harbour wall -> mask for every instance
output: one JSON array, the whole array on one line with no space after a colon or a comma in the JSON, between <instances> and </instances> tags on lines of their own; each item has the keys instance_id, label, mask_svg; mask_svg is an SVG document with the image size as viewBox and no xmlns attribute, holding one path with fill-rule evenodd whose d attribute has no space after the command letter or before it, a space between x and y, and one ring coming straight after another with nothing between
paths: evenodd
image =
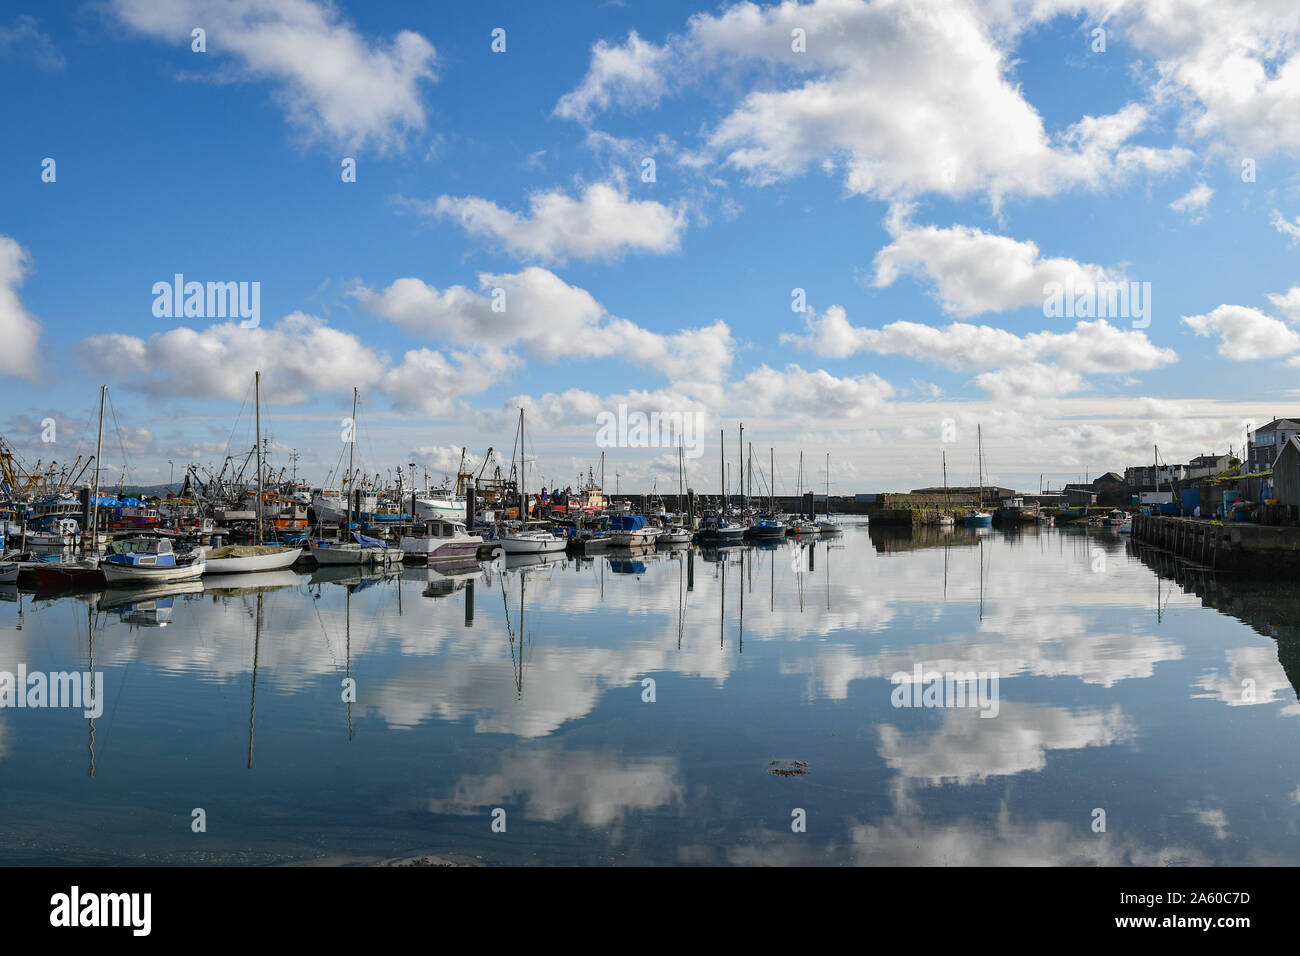
<instances>
[{"instance_id":1,"label":"harbour wall","mask_svg":"<svg viewBox=\"0 0 1300 956\"><path fill-rule=\"evenodd\" d=\"M1219 522L1153 515L1135 515L1132 534L1135 540L1166 550L1179 557L1208 568L1269 573L1293 573L1300 570L1300 528L1261 525L1244 522Z\"/></svg>"}]
</instances>

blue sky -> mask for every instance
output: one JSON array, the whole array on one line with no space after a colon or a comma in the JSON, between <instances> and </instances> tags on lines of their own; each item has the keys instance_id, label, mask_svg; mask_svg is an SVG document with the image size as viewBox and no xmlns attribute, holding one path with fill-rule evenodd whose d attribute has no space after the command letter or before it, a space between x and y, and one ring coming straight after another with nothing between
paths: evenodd
<instances>
[{"instance_id":1,"label":"blue sky","mask_svg":"<svg viewBox=\"0 0 1300 956\"><path fill-rule=\"evenodd\" d=\"M1300 145L1300 92L1287 79L1300 43L1300 13L1259 1L1220 14L1196 4L824 0L779 5L607 4L333 4L301 0L112 0L73 7L11 2L0 17L0 72L7 90L0 215L0 379L4 435L28 463L84 453L100 383L108 383L116 412L103 465L141 483L168 478L168 461L214 463L252 441L244 398L259 367L278 464L296 447L302 469L319 482L340 457L339 420L362 389L358 453L374 472L416 460L438 478L468 449L510 451L518 406L528 407L537 478L571 480L599 457L595 416L618 407L698 414L708 441L689 467L694 484L716 486L717 428L727 428L731 461L737 422L761 450L776 446L780 485L791 485L801 449L820 483L827 451L836 491L900 489L937 481L942 448L956 482L975 479L974 424L982 423L993 480L1027 488L1147 461L1154 442L1169 461L1240 444L1244 423L1292 413L1300 351L1295 154ZM155 317L151 287L179 272L191 280L260 282L260 326L252 330L212 317ZM1044 282L1150 282L1150 325L1047 316L1042 305ZM627 487L676 485L674 452L665 448L605 448ZM40 441L44 418L60 425L56 442ZM356 182L340 181L343 158L356 159ZM206 52L191 50L193 27L206 29ZM505 289L505 312L490 310L492 288ZM56 160L56 181L41 181L44 158ZM491 50L493 29L505 29L505 53ZM796 287L812 311L790 310Z\"/></svg>"}]
</instances>

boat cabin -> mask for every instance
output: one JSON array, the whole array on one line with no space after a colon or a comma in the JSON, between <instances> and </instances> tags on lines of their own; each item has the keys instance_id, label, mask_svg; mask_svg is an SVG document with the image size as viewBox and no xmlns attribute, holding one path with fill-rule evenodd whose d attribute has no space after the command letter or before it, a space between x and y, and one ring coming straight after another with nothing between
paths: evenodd
<instances>
[{"instance_id":1,"label":"boat cabin","mask_svg":"<svg viewBox=\"0 0 1300 956\"><path fill-rule=\"evenodd\" d=\"M633 514L615 514L610 516L610 530L617 532L641 531L649 526L646 516Z\"/></svg>"},{"instance_id":2,"label":"boat cabin","mask_svg":"<svg viewBox=\"0 0 1300 956\"><path fill-rule=\"evenodd\" d=\"M104 559L110 563L141 567L176 567L176 560L171 540L165 537L137 537L116 541L111 545L111 554Z\"/></svg>"},{"instance_id":3,"label":"boat cabin","mask_svg":"<svg viewBox=\"0 0 1300 956\"><path fill-rule=\"evenodd\" d=\"M428 518L423 522L425 530L425 537L433 539L442 538L449 539L466 535L466 527L463 523L441 518Z\"/></svg>"}]
</instances>

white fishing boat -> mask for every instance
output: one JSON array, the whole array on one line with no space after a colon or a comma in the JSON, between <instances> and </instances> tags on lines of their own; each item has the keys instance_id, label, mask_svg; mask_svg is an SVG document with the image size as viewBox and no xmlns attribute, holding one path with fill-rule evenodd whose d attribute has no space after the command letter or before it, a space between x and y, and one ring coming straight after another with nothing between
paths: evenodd
<instances>
[{"instance_id":1,"label":"white fishing boat","mask_svg":"<svg viewBox=\"0 0 1300 956\"><path fill-rule=\"evenodd\" d=\"M27 530L25 536L26 546L34 548L60 548L71 547L77 543L80 526L76 518L62 518L46 519L42 526L47 530Z\"/></svg>"},{"instance_id":2,"label":"white fishing boat","mask_svg":"<svg viewBox=\"0 0 1300 956\"><path fill-rule=\"evenodd\" d=\"M438 562L467 557L473 559L483 541L482 535L468 533L464 522L437 517L424 519L425 533L421 536L403 536L400 540L400 547L404 555L404 560L429 561Z\"/></svg>"},{"instance_id":3,"label":"white fishing boat","mask_svg":"<svg viewBox=\"0 0 1300 956\"><path fill-rule=\"evenodd\" d=\"M315 489L312 496L312 507L317 523L345 523L348 513L348 496L336 489ZM378 506L378 496L363 494L359 496L360 505L357 514L373 514Z\"/></svg>"},{"instance_id":4,"label":"white fishing boat","mask_svg":"<svg viewBox=\"0 0 1300 956\"><path fill-rule=\"evenodd\" d=\"M300 547L290 548L266 545L230 545L212 549L205 549L205 574L239 574L257 572L273 572L287 569L296 562L304 550Z\"/></svg>"},{"instance_id":5,"label":"white fishing boat","mask_svg":"<svg viewBox=\"0 0 1300 956\"><path fill-rule=\"evenodd\" d=\"M0 557L0 584L16 584L21 568L21 562L11 553Z\"/></svg>"},{"instance_id":6,"label":"white fishing boat","mask_svg":"<svg viewBox=\"0 0 1300 956\"><path fill-rule=\"evenodd\" d=\"M436 489L415 496L415 505L416 517L422 520L439 519L464 521L466 515L466 498L462 495L458 495L447 489Z\"/></svg>"},{"instance_id":7,"label":"white fishing boat","mask_svg":"<svg viewBox=\"0 0 1300 956\"><path fill-rule=\"evenodd\" d=\"M165 537L149 538L140 537L122 540L114 543L111 553L100 562L98 567L109 583L151 583L197 579L204 572L205 556L201 549L173 552L171 539Z\"/></svg>"}]
</instances>

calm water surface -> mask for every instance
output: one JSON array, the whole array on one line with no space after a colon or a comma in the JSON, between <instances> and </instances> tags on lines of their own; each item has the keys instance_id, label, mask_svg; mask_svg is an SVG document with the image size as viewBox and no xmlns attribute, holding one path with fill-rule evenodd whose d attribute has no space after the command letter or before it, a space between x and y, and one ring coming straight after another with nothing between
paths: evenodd
<instances>
[{"instance_id":1,"label":"calm water surface","mask_svg":"<svg viewBox=\"0 0 1300 956\"><path fill-rule=\"evenodd\" d=\"M1028 529L1022 533L894 532L860 526L804 549L700 551L473 569L451 579L419 568L375 579L293 573L210 580L156 601L121 590L50 600L0 591L0 671L86 671L102 672L104 713L91 724L79 710L0 709L0 863L367 862L430 854L468 862L574 864L1289 864L1300 861L1300 586L1194 570L1107 533ZM997 672L997 717L973 708L894 707L891 674L927 670ZM772 762L807 764L804 775L776 776ZM206 833L191 831L193 809L205 810ZM346 678L356 680L356 703L343 700ZM494 809L504 810L505 832L492 831ZM791 830L800 809L807 832Z\"/></svg>"}]
</instances>

